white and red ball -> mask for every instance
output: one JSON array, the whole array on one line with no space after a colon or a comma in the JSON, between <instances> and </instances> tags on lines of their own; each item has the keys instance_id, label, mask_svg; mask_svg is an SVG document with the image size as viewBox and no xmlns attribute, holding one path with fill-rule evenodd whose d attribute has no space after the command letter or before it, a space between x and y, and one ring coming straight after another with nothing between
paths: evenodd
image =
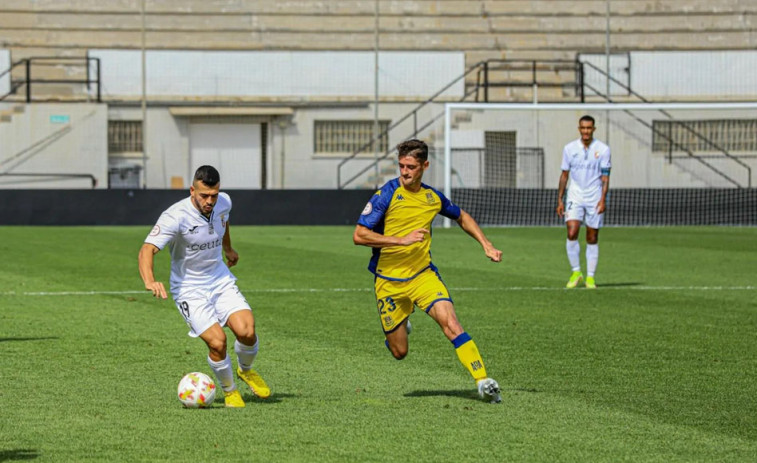
<instances>
[{"instance_id":1,"label":"white and red ball","mask_svg":"<svg viewBox=\"0 0 757 463\"><path fill-rule=\"evenodd\" d=\"M214 402L216 391L216 387L214 381L206 374L199 372L193 372L185 375L178 384L178 398L185 407L190 408L202 408L210 406Z\"/></svg>"}]
</instances>

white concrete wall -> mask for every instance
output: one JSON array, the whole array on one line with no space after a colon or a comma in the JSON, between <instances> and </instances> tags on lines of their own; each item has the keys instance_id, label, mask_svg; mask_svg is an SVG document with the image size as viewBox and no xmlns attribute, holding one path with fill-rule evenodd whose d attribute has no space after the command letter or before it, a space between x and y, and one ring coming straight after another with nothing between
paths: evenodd
<instances>
[{"instance_id":1,"label":"white concrete wall","mask_svg":"<svg viewBox=\"0 0 757 463\"><path fill-rule=\"evenodd\" d=\"M23 104L24 112L14 112L10 122L0 122L0 173L85 173L95 176L99 188L106 188L108 167L107 119L142 120L139 107L110 109L98 104ZM271 189L332 189L337 187L337 165L344 157L314 154L314 121L329 119L352 119L373 120L373 110L370 105L344 107L296 108L292 116L255 117L256 123L266 122L268 126L267 165L267 186ZM698 163L682 160L669 163L665 153L651 152L651 132L622 111L612 113L608 124L604 112L590 112L597 120L596 138L609 141L613 154L612 187L620 188L732 186ZM555 189L560 173L561 152L564 144L578 137L577 121L586 111L578 110L538 113L531 111L472 111L458 122L456 131L516 130L518 147L543 147L545 151L545 187ZM181 188L188 188L195 166L191 166L189 136L192 118L172 116L168 108L150 108L147 113L147 154L146 175L148 188L172 188L171 178L181 178ZM0 176L0 188L92 188L89 179L67 179L17 178ZM347 188L371 188L397 175L395 157L391 156L380 164L378 178L373 168L361 176ZM692 119L753 118L753 111L705 111L678 113L671 111L674 116ZM379 109L379 119L395 121L417 106L415 104L382 104ZM734 162L722 159L709 161L726 174L742 182L746 180L746 170ZM440 152L443 148L442 120L418 136ZM441 155L432 156L432 167L424 179L442 189L443 164ZM393 131L389 141L391 147L412 135L413 122L411 117ZM342 171L342 178L346 179L373 160L372 152L365 157L348 163ZM422 109L417 121L424 123L444 108L440 104ZM663 115L647 112L636 115L646 120L665 119ZM744 159L757 173L757 157ZM455 138L456 148L465 148L465 137ZM131 162L141 166L142 155L137 153Z\"/></svg>"},{"instance_id":2,"label":"white concrete wall","mask_svg":"<svg viewBox=\"0 0 757 463\"><path fill-rule=\"evenodd\" d=\"M311 108L298 110L292 120L293 125L287 129L284 188L308 188L309 183L312 188L337 188L337 167L343 156L316 155L313 151L314 147L314 124L316 120L345 120L356 119L369 121L373 120L373 106L369 105L364 107L354 108ZM382 104L379 108L379 119L395 122L417 106L416 104ZM414 129L411 117L390 132L389 145L391 147L412 136ZM359 159L348 162L341 171L343 180L350 177L373 161L373 152L369 152ZM371 169L347 187L372 187L375 182L372 178L376 169ZM379 165L380 184L385 180L385 176L396 175L394 171L387 173L395 163L393 158ZM419 123L425 122L431 115L431 107L420 110ZM429 131L418 135L422 138L429 138ZM274 159L281 154L274 154Z\"/></svg>"},{"instance_id":3,"label":"white concrete wall","mask_svg":"<svg viewBox=\"0 0 757 463\"><path fill-rule=\"evenodd\" d=\"M757 68L757 50L720 50L674 51L656 50L654 51L636 51L610 55L610 75L627 88L610 80L610 95L615 96L629 96L628 87L641 96L657 101L672 100L704 101L721 100L754 100L757 96L757 80L753 77ZM581 53L578 57L579 61L589 63L601 71L587 65L585 68L586 96L596 95L592 88L602 95L606 94L607 80L605 73L607 62L606 55L598 53Z\"/></svg>"},{"instance_id":4,"label":"white concrete wall","mask_svg":"<svg viewBox=\"0 0 757 463\"><path fill-rule=\"evenodd\" d=\"M757 50L724 51L715 51L671 51L635 52L631 53L630 80L635 91L648 98L669 99L709 100L714 98L733 99L757 99L757 80L754 73L757 68Z\"/></svg>"},{"instance_id":5,"label":"white concrete wall","mask_svg":"<svg viewBox=\"0 0 757 463\"><path fill-rule=\"evenodd\" d=\"M16 106L24 111L13 113L10 121L0 121L0 174L37 174L44 173L67 174L91 174L97 180L97 188L107 188L107 107L103 104L34 104ZM5 175L0 177L0 188L92 188L91 180L86 178L36 177Z\"/></svg>"},{"instance_id":6,"label":"white concrete wall","mask_svg":"<svg viewBox=\"0 0 757 463\"><path fill-rule=\"evenodd\" d=\"M302 99L335 98L373 98L375 77L374 53L363 51L224 51L147 50L146 55L146 92L151 97L167 96L200 98L205 97ZM441 52L415 51L393 52L379 52L379 93L382 98L425 98L462 75L465 69L465 54L461 52ZM99 50L88 51L89 57L100 58L103 98L139 97L142 93L141 77L142 73L141 50ZM445 91L444 96L450 98L460 98L465 90L462 79ZM96 79L96 69L91 69L91 78Z\"/></svg>"},{"instance_id":7,"label":"white concrete wall","mask_svg":"<svg viewBox=\"0 0 757 463\"><path fill-rule=\"evenodd\" d=\"M545 151L545 188L556 188L561 171L562 150L565 144L578 138L578 121L581 116L588 113L596 119L595 138L608 142L611 148L612 158L611 188L733 187L735 186L710 169L698 162L687 161L669 162L666 153L652 151L652 132L633 117L622 111L609 112L609 124L605 111L561 110L547 112L486 110L488 111L470 111L471 121L460 124L458 130L501 131L517 130L517 147L543 147ZM755 118L755 111L746 110L670 111L675 118L686 119ZM747 169L730 159L708 160L714 167L744 186L747 180ZM654 120L668 120L660 111L631 111L635 116L650 123ZM757 172L757 158L742 158L743 162ZM452 147L463 148L467 147L459 144ZM673 154L682 155L686 153L679 152ZM730 153L737 155L746 153Z\"/></svg>"},{"instance_id":8,"label":"white concrete wall","mask_svg":"<svg viewBox=\"0 0 757 463\"><path fill-rule=\"evenodd\" d=\"M4 74L0 78L0 96L7 94L10 90L10 72L4 73L9 70L11 64L10 59L10 50L4 49L0 49L0 74Z\"/></svg>"},{"instance_id":9,"label":"white concrete wall","mask_svg":"<svg viewBox=\"0 0 757 463\"><path fill-rule=\"evenodd\" d=\"M268 123L267 169L268 189L332 189L337 187L337 165L343 159L342 155L326 155L314 153L314 124L316 120L373 120L374 112L371 105L347 107L297 108L292 116L255 117L255 123L264 122ZM147 112L147 188L171 188L170 179L175 176L182 177L184 186L188 188L195 166L190 166L189 130L194 118L172 116L168 108L150 108ZM379 105L379 119L396 121L415 108L416 104L397 103ZM413 135L413 118L409 118L390 133L389 145L393 146ZM347 178L374 160L371 152L359 159L348 163L342 173L343 178ZM141 111L137 108L111 109L110 119L141 120ZM397 173L394 169L395 159L381 163L379 184ZM370 177L375 173L373 168L350 185L350 188L371 187L376 181ZM422 123L432 117L432 112L444 109L438 106L421 110L418 121ZM418 136L430 141L433 136L428 130ZM142 158L133 158L133 164L142 165Z\"/></svg>"}]
</instances>

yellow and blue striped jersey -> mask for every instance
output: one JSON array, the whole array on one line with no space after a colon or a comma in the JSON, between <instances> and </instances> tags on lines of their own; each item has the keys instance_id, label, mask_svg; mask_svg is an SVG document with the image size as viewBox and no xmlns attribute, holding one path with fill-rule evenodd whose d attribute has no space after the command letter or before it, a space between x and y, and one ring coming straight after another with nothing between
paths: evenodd
<instances>
[{"instance_id":1,"label":"yellow and blue striped jersey","mask_svg":"<svg viewBox=\"0 0 757 463\"><path fill-rule=\"evenodd\" d=\"M405 189L396 177L381 187L368 202L357 223L385 236L405 236L414 230L422 228L430 230L433 219L438 214L457 221L461 209L437 190L422 183L420 190L415 193ZM436 269L433 265L430 252L431 236L429 235L425 240L408 246L393 246L373 249L373 254L368 269L378 277L390 280L405 281L411 279L429 267Z\"/></svg>"}]
</instances>

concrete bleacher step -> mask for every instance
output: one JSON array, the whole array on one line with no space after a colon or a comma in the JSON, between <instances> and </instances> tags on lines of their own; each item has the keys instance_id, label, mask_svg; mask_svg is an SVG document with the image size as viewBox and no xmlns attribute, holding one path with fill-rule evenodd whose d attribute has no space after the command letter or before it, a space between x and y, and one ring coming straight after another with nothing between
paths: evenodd
<instances>
[{"instance_id":1,"label":"concrete bleacher step","mask_svg":"<svg viewBox=\"0 0 757 463\"><path fill-rule=\"evenodd\" d=\"M473 7L466 1L424 2L385 2L380 7L380 40L385 49L407 50L420 49L455 49L473 53L465 62L471 63L486 57L511 59L532 58L542 59L573 58L578 50L595 50L605 25L603 2L591 2L587 9L577 11L572 2L542 1L526 2L489 2ZM213 2L189 0L180 2L152 2L146 12L148 48L175 48L178 42L185 48L204 49L274 49L279 46L297 49L373 49L374 7L368 2L327 2L317 1L285 2ZM6 46L22 48L36 47L57 50L96 48L139 48L141 23L140 10L134 2L97 2L90 0L73 0L65 2L14 1L13 9L0 15ZM624 20L611 22L614 46L625 49L675 46L684 49L698 46L690 41L675 39L709 30L716 32L720 46L737 49L744 48L743 12L737 8L718 8L707 2L693 0L679 1L677 6L656 0L615 2L611 12ZM575 34L575 21L580 21L583 29L596 32Z\"/></svg>"},{"instance_id":2,"label":"concrete bleacher step","mask_svg":"<svg viewBox=\"0 0 757 463\"><path fill-rule=\"evenodd\" d=\"M576 9L575 2L546 0L478 2L449 0L442 2L420 1L379 2L379 39L382 49L394 51L459 51L464 53L466 68L488 59L525 60L574 60L578 53L603 51L606 3L595 1ZM208 50L374 50L374 35L374 2L305 0L294 2L243 2L235 0L168 0L146 3L146 39L148 49L185 49ZM0 28L3 32L3 47L10 50L13 61L35 56L86 56L88 49L139 49L141 44L141 11L138 2L105 2L93 0L71 0L64 2L26 0L0 1ZM744 19L757 13L748 1L710 2L699 0L627 0L612 2L610 29L613 51L642 50L695 50L702 49L745 50L754 49L754 37L744 27ZM530 100L530 90L509 89L501 92L490 88L490 98L503 101ZM36 70L35 78L82 77L84 72L64 67ZM512 72L502 76L492 73L489 81L511 81L521 86L532 80L528 72ZM544 83L557 86L575 79L562 71L553 75L542 73L538 78ZM539 100L573 100L571 92L549 91L539 89ZM62 87L51 88L46 93L68 95ZM707 40L690 40L692 34L707 34ZM475 84L476 75L466 78L468 86ZM576 32L576 24L581 24L581 33Z\"/></svg>"}]
</instances>

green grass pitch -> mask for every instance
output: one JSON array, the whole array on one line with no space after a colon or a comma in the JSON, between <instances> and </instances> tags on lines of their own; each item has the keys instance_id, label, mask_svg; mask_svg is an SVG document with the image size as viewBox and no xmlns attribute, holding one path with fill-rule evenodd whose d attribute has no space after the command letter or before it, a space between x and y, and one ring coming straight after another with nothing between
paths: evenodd
<instances>
[{"instance_id":1,"label":"green grass pitch","mask_svg":"<svg viewBox=\"0 0 757 463\"><path fill-rule=\"evenodd\" d=\"M489 372L503 387L503 403L493 405L477 399L472 381L434 321L419 311L414 314L409 357L396 362L385 349L372 294L372 278L366 269L371 250L351 244L352 227L231 227L233 243L241 257L234 274L254 311L261 347L256 366L275 392L267 401L256 399L240 384L247 408L225 410L220 394L211 410L183 410L175 394L181 375L194 370L210 374L203 342L186 336L187 329L171 300L160 301L143 292L135 258L149 227L2 227L0 245L4 259L0 292L0 461L147 461L502 462L506 461L547 462L742 462L757 461L757 228L606 228L600 234L599 290L562 290L569 275L562 228L487 229L490 239L505 252L502 264L489 263L476 243L458 229L434 229L434 259L452 293L461 323L477 342ZM167 250L157 255L156 274L167 284L168 258Z\"/></svg>"}]
</instances>

